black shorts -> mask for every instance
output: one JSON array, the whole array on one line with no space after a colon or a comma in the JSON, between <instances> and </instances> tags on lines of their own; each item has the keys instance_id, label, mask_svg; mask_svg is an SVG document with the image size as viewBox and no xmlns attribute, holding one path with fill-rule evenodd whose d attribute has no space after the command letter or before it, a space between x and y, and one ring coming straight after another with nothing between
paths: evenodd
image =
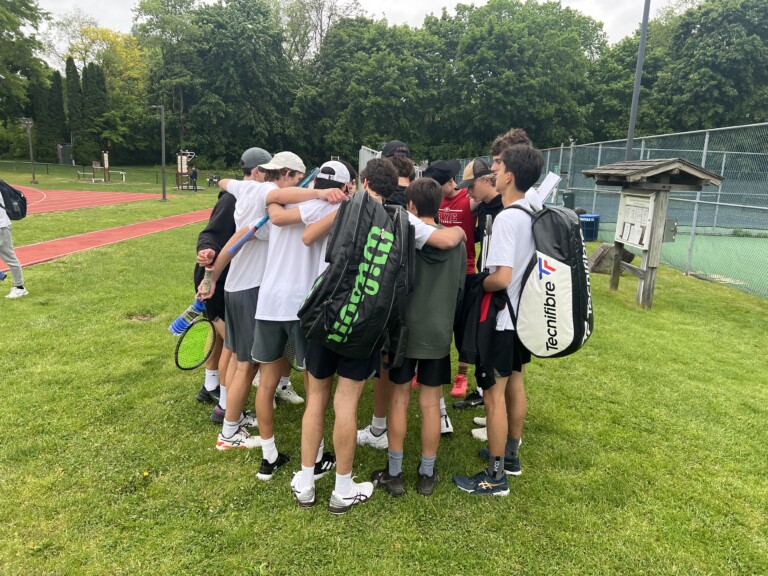
<instances>
[{"instance_id":1,"label":"black shorts","mask_svg":"<svg viewBox=\"0 0 768 576\"><path fill-rule=\"evenodd\" d=\"M458 302L457 304L456 311L457 317L454 322L453 332L454 334L454 344L462 341L463 334L459 333L464 327L464 323L456 321L463 306L463 302ZM462 301L465 296L470 291L470 287L476 283L478 274L468 274L465 276L464 289L462 293ZM459 354L458 358L459 362L466 362L466 359L462 353L458 350Z\"/></svg>"},{"instance_id":2,"label":"black shorts","mask_svg":"<svg viewBox=\"0 0 768 576\"><path fill-rule=\"evenodd\" d=\"M379 352L368 358L361 359L344 356L327 348L319 342L312 340L308 340L306 354L306 368L313 377L319 379L329 378L335 374L341 377L356 381L364 381L372 377L378 368L380 360Z\"/></svg>"},{"instance_id":3,"label":"black shorts","mask_svg":"<svg viewBox=\"0 0 768 576\"><path fill-rule=\"evenodd\" d=\"M401 366L389 369L389 377L390 381L396 384L405 384L410 383L416 373L417 375L416 381L420 384L431 387L437 387L451 382L451 368L450 355L440 359L419 359L405 358Z\"/></svg>"},{"instance_id":4,"label":"black shorts","mask_svg":"<svg viewBox=\"0 0 768 576\"><path fill-rule=\"evenodd\" d=\"M498 377L509 377L513 372L521 372L524 365L530 362L531 354L520 341L515 330L513 330L495 331L493 338L492 357L494 375ZM483 390L491 387L493 383L487 386L483 386Z\"/></svg>"}]
</instances>

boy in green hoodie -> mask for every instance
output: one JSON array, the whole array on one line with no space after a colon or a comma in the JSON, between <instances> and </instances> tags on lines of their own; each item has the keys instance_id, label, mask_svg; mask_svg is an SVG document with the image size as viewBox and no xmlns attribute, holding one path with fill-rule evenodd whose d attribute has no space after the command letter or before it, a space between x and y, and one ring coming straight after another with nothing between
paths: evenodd
<instances>
[{"instance_id":1,"label":"boy in green hoodie","mask_svg":"<svg viewBox=\"0 0 768 576\"><path fill-rule=\"evenodd\" d=\"M450 351L455 310L464 286L466 259L466 249L463 242L451 249L441 250L426 246L416 252L415 287L409 298L406 320L409 332L404 362L400 367L389 369L390 380L395 384L390 402L388 462L386 468L372 472L372 483L396 497L405 494L405 485L402 472L403 449L407 426L407 415L411 392L410 383L415 374L419 386L419 403L422 416L422 457L418 472L417 493L428 496L433 493L440 478L434 465L440 438L440 400L442 396L442 385L451 383L451 370ZM404 191L408 210L429 226L440 228L435 222L443 197L441 186L432 178L419 178Z\"/></svg>"}]
</instances>

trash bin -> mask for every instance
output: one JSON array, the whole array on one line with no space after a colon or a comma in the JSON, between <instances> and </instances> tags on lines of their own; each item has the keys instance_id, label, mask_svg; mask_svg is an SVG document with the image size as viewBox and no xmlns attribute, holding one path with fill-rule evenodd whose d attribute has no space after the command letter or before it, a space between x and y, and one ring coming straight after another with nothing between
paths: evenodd
<instances>
[{"instance_id":1,"label":"trash bin","mask_svg":"<svg viewBox=\"0 0 768 576\"><path fill-rule=\"evenodd\" d=\"M597 241L599 228L600 214L585 214L580 216L580 221L585 242Z\"/></svg>"},{"instance_id":2,"label":"trash bin","mask_svg":"<svg viewBox=\"0 0 768 576\"><path fill-rule=\"evenodd\" d=\"M565 207L573 210L575 207L575 194L572 192L563 192L563 202Z\"/></svg>"}]
</instances>

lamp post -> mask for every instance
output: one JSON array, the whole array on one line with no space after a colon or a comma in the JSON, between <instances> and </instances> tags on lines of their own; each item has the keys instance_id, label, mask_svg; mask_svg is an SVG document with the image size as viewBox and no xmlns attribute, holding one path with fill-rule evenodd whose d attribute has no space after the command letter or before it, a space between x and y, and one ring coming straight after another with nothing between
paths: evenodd
<instances>
[{"instance_id":1,"label":"lamp post","mask_svg":"<svg viewBox=\"0 0 768 576\"><path fill-rule=\"evenodd\" d=\"M634 135L641 84L648 29L648 24L650 8L650 0L645 0L640 40L637 60L636 63L636 69L631 106L625 157L627 161L631 160L634 141Z\"/></svg>"},{"instance_id":2,"label":"lamp post","mask_svg":"<svg viewBox=\"0 0 768 576\"><path fill-rule=\"evenodd\" d=\"M21 119L21 123L23 127L26 131L28 136L29 151L31 166L32 177L31 184L37 184L38 182L35 176L35 167L33 154L32 135L32 128L34 123L32 119L25 117Z\"/></svg>"},{"instance_id":3,"label":"lamp post","mask_svg":"<svg viewBox=\"0 0 768 576\"><path fill-rule=\"evenodd\" d=\"M164 105L151 105L150 109L160 109L161 127L161 149L162 159L161 163L162 167L162 197L161 201L163 202L167 201L166 194L166 161L165 138L165 110Z\"/></svg>"}]
</instances>

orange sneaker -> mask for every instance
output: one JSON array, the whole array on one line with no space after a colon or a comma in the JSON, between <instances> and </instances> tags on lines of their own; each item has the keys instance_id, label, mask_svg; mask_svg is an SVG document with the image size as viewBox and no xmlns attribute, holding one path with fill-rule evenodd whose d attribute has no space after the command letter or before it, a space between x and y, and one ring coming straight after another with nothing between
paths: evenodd
<instances>
[{"instance_id":1,"label":"orange sneaker","mask_svg":"<svg viewBox=\"0 0 768 576\"><path fill-rule=\"evenodd\" d=\"M467 393L468 381L466 375L458 373L455 377L453 382L453 386L450 393L452 397L457 398L465 398Z\"/></svg>"}]
</instances>

